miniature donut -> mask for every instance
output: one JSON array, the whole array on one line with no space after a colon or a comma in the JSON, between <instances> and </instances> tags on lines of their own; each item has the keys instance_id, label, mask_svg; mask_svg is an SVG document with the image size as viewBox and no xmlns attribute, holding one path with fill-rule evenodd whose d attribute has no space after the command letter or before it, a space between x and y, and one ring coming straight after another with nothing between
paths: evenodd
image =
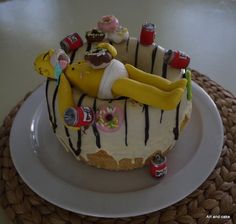
<instances>
[{"instance_id":1,"label":"miniature donut","mask_svg":"<svg viewBox=\"0 0 236 224\"><path fill-rule=\"evenodd\" d=\"M85 61L89 63L89 64L92 68L97 69L105 68L109 63L112 59L112 56L107 49L103 48L96 48L86 52L84 57Z\"/></svg>"},{"instance_id":2,"label":"miniature donut","mask_svg":"<svg viewBox=\"0 0 236 224\"><path fill-rule=\"evenodd\" d=\"M103 31L104 32L111 32L115 31L118 26L119 26L119 22L117 18L115 16L111 15L106 15L108 16L103 16L100 21L99 21L97 25L99 29Z\"/></svg>"},{"instance_id":3,"label":"miniature donut","mask_svg":"<svg viewBox=\"0 0 236 224\"><path fill-rule=\"evenodd\" d=\"M91 29L93 30L89 31L86 32L86 36L85 36L88 43L98 42L102 41L105 37L105 33L103 31L96 29Z\"/></svg>"}]
</instances>

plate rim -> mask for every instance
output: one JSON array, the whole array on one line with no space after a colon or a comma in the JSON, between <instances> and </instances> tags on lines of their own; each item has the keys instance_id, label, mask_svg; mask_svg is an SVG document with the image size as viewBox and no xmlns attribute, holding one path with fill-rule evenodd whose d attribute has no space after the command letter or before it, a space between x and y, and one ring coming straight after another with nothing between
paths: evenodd
<instances>
[{"instance_id":1,"label":"plate rim","mask_svg":"<svg viewBox=\"0 0 236 224\"><path fill-rule=\"evenodd\" d=\"M199 187L207 178L213 170L220 156L223 144L223 126L220 114L215 104L208 94L199 86L194 82L192 82L193 92L193 101L207 105L208 107L198 108L201 113L212 113L209 119L215 121L216 128L213 130L218 132L215 138L216 141L207 141L208 136L203 135L199 148L201 149L196 152L190 162L186 164L184 169L181 170L168 180L167 184L163 178L162 184L158 186L160 192L165 186L167 189L171 189L170 185L175 183L177 178L179 184L183 182L185 177L191 175L191 167L196 167L196 165L203 152L204 144L208 144L210 148L217 143L213 155L215 160L211 160L199 169L204 172L207 164L208 170L203 175L197 176L194 183L187 183L185 180L185 186L175 186L175 191L176 195L175 200L167 201L161 205L157 206L155 200L153 200L153 194L162 197L157 190L156 186L148 187L150 188L132 192L110 193L95 192L83 189L80 189L67 183L60 178L54 175L44 167L40 166L41 162L29 161L25 164L19 161L16 157L19 153L16 148L20 143L15 142L16 137L19 138L19 134L24 137L25 132L19 132L17 131L27 108L31 104L33 108L36 104L35 99L39 99L43 96L42 92L45 86L45 83L35 90L23 104L15 117L10 134L10 151L13 162L19 174L26 184L37 194L48 201L62 208L69 210L73 212L91 216L113 218L120 218L141 215L156 211L175 203L187 196ZM79 200L84 202L85 200L89 203L78 206L78 204L70 202L71 197L67 198L67 197L58 200L58 195L47 187L48 184L54 185L60 187L60 191L67 195L70 191L79 193ZM39 188L39 178L30 179L30 177L32 170L26 172L22 170L27 166L34 166L34 172L43 172L43 177L48 176L50 180L46 185L41 184ZM117 204L115 206L119 208L119 211L114 212L115 208L111 209L112 200ZM205 156L212 156L212 151L205 151ZM209 129L209 125L204 124L204 127ZM35 109L31 109L32 114ZM194 187L190 187L189 185L194 185ZM169 205L163 205L167 203ZM141 204L143 206L137 206Z\"/></svg>"}]
</instances>

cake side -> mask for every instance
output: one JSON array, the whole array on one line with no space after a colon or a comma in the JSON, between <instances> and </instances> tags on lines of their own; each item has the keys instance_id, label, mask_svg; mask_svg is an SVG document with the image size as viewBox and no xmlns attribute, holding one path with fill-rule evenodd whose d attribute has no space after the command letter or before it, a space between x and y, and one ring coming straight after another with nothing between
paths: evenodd
<instances>
[{"instance_id":1,"label":"cake side","mask_svg":"<svg viewBox=\"0 0 236 224\"><path fill-rule=\"evenodd\" d=\"M174 145L186 123L190 119L191 109L191 102L187 101L186 91L182 99L179 107L174 110L168 111L162 111L152 107L148 107L148 111L140 104L129 99L125 99L106 101L92 98L84 95L76 89L73 89L75 101L78 102L83 96L82 106L93 106L96 100L96 110L104 110L104 106L115 109L120 108L124 113L123 117L118 117L120 121L115 131L106 131L98 126L96 133L92 127L78 131L72 130L65 126L58 110L58 104L55 98L55 91L57 86L55 81L49 81L48 88L49 111L55 111L53 116L55 134L65 147L69 151L79 160L85 161L91 165L101 168L116 170L126 170L141 167L147 163L155 153L166 154Z\"/></svg>"},{"instance_id":2,"label":"cake side","mask_svg":"<svg viewBox=\"0 0 236 224\"><path fill-rule=\"evenodd\" d=\"M72 153L76 158L96 167L112 170L127 170L141 167L148 163L156 154L165 155L174 146L191 115L192 104L191 97L191 72L184 69L188 66L190 58L179 51L166 50L153 41L154 35L153 24L147 24L143 25L140 39L129 37L127 29L117 24L113 27L109 26L115 21L119 21L113 16L105 16L99 26L101 30L94 29L86 33L87 42L83 43L81 38L76 32L62 40L60 44L64 50L50 50L38 56L35 61L35 67L38 72L48 78L45 92L49 117L54 133L67 151Z\"/></svg>"}]
</instances>

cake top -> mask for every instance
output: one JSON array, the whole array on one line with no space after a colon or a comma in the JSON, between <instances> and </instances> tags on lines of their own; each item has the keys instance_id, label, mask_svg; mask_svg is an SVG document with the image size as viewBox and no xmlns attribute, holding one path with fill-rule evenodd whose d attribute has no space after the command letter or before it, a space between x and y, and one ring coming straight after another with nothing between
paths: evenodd
<instances>
[{"instance_id":1,"label":"cake top","mask_svg":"<svg viewBox=\"0 0 236 224\"><path fill-rule=\"evenodd\" d=\"M77 87L84 93L92 97L96 97L105 100L115 99L121 97L128 97L139 103L158 108L162 110L172 110L177 107L186 88L188 89L188 99L191 100L191 76L190 71L185 71L185 76L174 82L172 82L162 77L143 71L128 63L124 64L116 58L117 52L115 45L120 46L126 45L129 40L129 33L127 28L123 27L115 16L110 15L102 17L98 22L97 26L86 33L85 37L87 41L85 44L78 33L74 33L69 35L60 42L61 49L57 51L51 50L38 56L35 61L35 68L40 74L52 79L58 80L58 85L66 91L71 91L71 86ZM190 62L190 58L182 52L174 50L169 50L164 53L163 57L164 63L176 69L186 69ZM148 50L150 45L155 48L156 26L151 23L145 23L142 27L138 42ZM63 117L68 109L76 105L73 101L73 95L68 98L61 98L59 103L60 111ZM72 62L75 54L84 46L86 47L83 60ZM127 51L123 54L130 54Z\"/></svg>"}]
</instances>

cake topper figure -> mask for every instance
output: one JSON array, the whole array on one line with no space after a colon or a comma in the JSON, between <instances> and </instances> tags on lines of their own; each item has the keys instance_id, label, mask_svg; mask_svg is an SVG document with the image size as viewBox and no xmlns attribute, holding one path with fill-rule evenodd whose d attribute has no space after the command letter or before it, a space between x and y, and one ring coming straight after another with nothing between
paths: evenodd
<instances>
[{"instance_id":1,"label":"cake topper figure","mask_svg":"<svg viewBox=\"0 0 236 224\"><path fill-rule=\"evenodd\" d=\"M101 43L96 46L98 47L107 50L111 55L113 59L109 62L105 68L95 69L88 63L84 60L76 63L68 64L66 68L61 72L60 79L60 84L58 89L59 97L59 110L63 118L67 109L75 105L71 88L71 84L77 87L90 96L102 99L114 99L121 96L129 97L140 103L159 108L163 110L171 110L176 108L183 94L186 87L187 80L183 78L177 81L172 82L159 76L147 73L129 64L125 64L114 58L117 53L116 49L110 43ZM55 69L53 63L51 63L51 58L54 54L55 50L50 50L45 54L40 54L35 61L35 68L40 74L52 79L56 79L54 71Z\"/></svg>"}]
</instances>

